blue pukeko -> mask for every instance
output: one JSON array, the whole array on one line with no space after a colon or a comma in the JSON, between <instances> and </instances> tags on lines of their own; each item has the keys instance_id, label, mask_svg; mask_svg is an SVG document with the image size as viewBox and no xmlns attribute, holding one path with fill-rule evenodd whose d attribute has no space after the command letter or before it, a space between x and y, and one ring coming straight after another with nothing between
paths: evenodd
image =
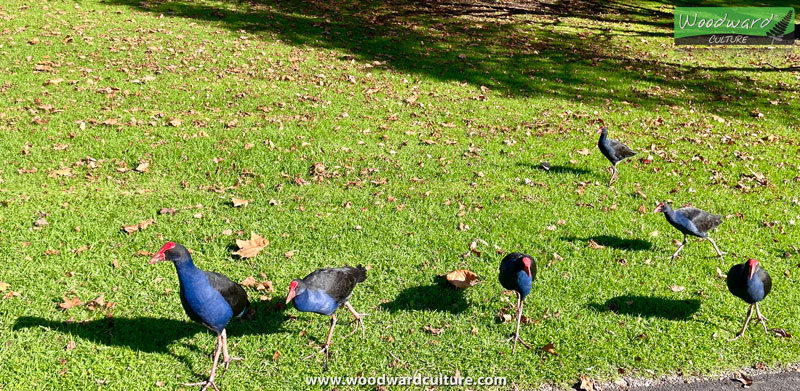
<instances>
[{"instance_id":1,"label":"blue pukeko","mask_svg":"<svg viewBox=\"0 0 800 391\"><path fill-rule=\"evenodd\" d=\"M600 134L598 142L598 147L603 155L612 163L611 170L612 174L609 182L609 186L615 182L618 177L618 171L615 166L620 162L636 154L636 153L627 146L616 140L607 138L608 131L606 127L603 127L596 133Z\"/></svg>"},{"instance_id":2,"label":"blue pukeko","mask_svg":"<svg viewBox=\"0 0 800 391\"><path fill-rule=\"evenodd\" d=\"M245 313L249 305L247 294L243 288L222 274L200 270L195 266L187 249L182 245L172 242L168 242L150 259L149 264L165 261L172 261L176 268L180 286L180 297L182 305L189 318L204 325L217 335L213 365L208 379L204 382L184 384L188 386L203 385L202 390L206 390L210 386L218 389L214 382L220 351L223 356L223 365L226 370L231 360L241 360L228 355L227 338L225 327L234 316L238 317Z\"/></svg>"},{"instance_id":3,"label":"blue pukeko","mask_svg":"<svg viewBox=\"0 0 800 391\"><path fill-rule=\"evenodd\" d=\"M536 265L531 257L523 253L514 252L509 254L502 259L499 269L499 280L504 289L516 291L517 295L516 316L516 331L509 340L514 339L514 345L511 353L515 353L518 341L528 348L531 347L519 337L519 332L524 300L526 296L530 293L532 287L532 283L536 276Z\"/></svg>"},{"instance_id":4,"label":"blue pukeko","mask_svg":"<svg viewBox=\"0 0 800 391\"><path fill-rule=\"evenodd\" d=\"M670 258L675 259L688 241L688 235L706 239L711 243L724 264L723 254L719 249L713 239L708 236L708 232L722 223L722 215L714 215L700 209L692 207L685 207L673 210L669 203L659 203L653 213L663 212L668 222L677 229L684 234L684 240L676 251Z\"/></svg>"},{"instance_id":5,"label":"blue pukeko","mask_svg":"<svg viewBox=\"0 0 800 391\"><path fill-rule=\"evenodd\" d=\"M750 320L754 307L759 321L760 321L765 331L769 334L766 324L767 319L760 313L759 302L764 299L771 289L772 283L770 276L759 264L757 260L750 259L742 264L735 264L729 271L727 275L727 286L730 292L743 300L750 305L742 330L732 340L736 340L744 334Z\"/></svg>"},{"instance_id":6,"label":"blue pukeko","mask_svg":"<svg viewBox=\"0 0 800 391\"><path fill-rule=\"evenodd\" d=\"M365 331L362 319L366 314L359 314L348 301L357 283L365 281L367 277L366 270L362 265L355 267L325 268L314 271L301 280L295 279L291 281L288 294L286 300L286 304L293 301L296 309L302 312L311 312L331 316L331 324L327 339L321 350L326 354L326 366L329 356L329 349L336 321L335 312L341 305L345 305L355 318L357 323L350 335L356 332L360 324L363 339Z\"/></svg>"}]
</instances>

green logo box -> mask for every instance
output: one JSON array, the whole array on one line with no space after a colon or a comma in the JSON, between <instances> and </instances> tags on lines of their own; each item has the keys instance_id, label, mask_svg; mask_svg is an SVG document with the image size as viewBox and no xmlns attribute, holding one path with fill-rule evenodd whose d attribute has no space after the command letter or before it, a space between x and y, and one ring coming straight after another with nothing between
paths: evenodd
<instances>
[{"instance_id":1,"label":"green logo box","mask_svg":"<svg viewBox=\"0 0 800 391\"><path fill-rule=\"evenodd\" d=\"M674 14L674 40L676 45L793 45L795 33L795 13L793 7L676 7Z\"/></svg>"}]
</instances>

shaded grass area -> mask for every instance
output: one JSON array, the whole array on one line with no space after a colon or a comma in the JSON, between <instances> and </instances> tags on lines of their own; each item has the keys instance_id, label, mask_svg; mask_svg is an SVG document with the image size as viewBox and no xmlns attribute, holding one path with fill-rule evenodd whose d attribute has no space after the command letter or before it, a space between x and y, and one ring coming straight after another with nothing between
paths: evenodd
<instances>
[{"instance_id":1,"label":"shaded grass area","mask_svg":"<svg viewBox=\"0 0 800 391\"><path fill-rule=\"evenodd\" d=\"M347 337L349 314L340 314L327 376L431 375L506 376L512 388L533 388L544 382L566 387L582 374L601 379L671 373L706 374L758 363L770 366L800 360L800 350L793 341L752 332L730 345L724 340L737 331L746 306L730 295L716 272L719 261L707 243L692 241L675 261L668 260L680 235L653 209L659 200L693 205L726 217L714 236L731 265L753 256L773 275L774 290L761 306L772 325L796 332L798 198L798 49L677 49L671 44L671 5L659 2L308 2L112 1L78 3L2 4L0 143L0 281L6 283L0 302L0 387L19 389L155 388L180 389L179 383L201 379L209 367L214 338L182 313L174 269L168 265L147 266L147 254L171 239L190 247L197 265L241 280L248 276L273 282L276 292L248 289L256 314L230 325L232 355L243 356L217 384L226 389L295 388L308 376L323 375L321 357L303 361L327 332L329 319L280 306L290 281L321 267L362 264L372 267L350 301L366 316L367 338ZM495 277L502 252L525 251L538 261L539 275L525 308L524 339L538 347L553 342L557 355L531 349L511 356L511 346L502 342L514 325L497 321L500 312L513 313L514 296L503 292ZM608 164L595 149L597 127L602 124L640 154L619 166L621 180L607 188ZM248 239L251 230L267 237L271 244L253 260L234 258L235 239ZM455 268L469 268L482 278L477 286L460 292L447 287L440 276ZM57 304L75 295L85 303L103 294L105 305L58 310ZM119 228L150 219L155 223L130 235ZM247 207L233 208L233 197L251 200ZM479 238L477 253L468 247Z\"/></svg>"}]
</instances>

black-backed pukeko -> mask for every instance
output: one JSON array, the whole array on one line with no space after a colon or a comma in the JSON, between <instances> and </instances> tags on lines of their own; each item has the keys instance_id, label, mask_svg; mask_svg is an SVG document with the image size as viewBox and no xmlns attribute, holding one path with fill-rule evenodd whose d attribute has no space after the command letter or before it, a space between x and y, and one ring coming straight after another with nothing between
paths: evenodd
<instances>
[{"instance_id":1,"label":"black-backed pukeko","mask_svg":"<svg viewBox=\"0 0 800 391\"><path fill-rule=\"evenodd\" d=\"M624 144L616 140L607 138L608 131L606 127L602 127L598 132L600 135L598 142L598 147L603 155L612 163L611 170L612 175L609 182L609 186L615 182L618 177L618 170L616 169L616 165L623 160L635 155L636 153Z\"/></svg>"},{"instance_id":2,"label":"black-backed pukeko","mask_svg":"<svg viewBox=\"0 0 800 391\"><path fill-rule=\"evenodd\" d=\"M677 229L684 234L684 240L676 251L670 258L675 259L688 241L688 235L706 239L711 243L724 264L723 254L719 249L713 239L708 236L708 232L722 223L722 215L714 215L700 209L692 207L685 207L673 210L668 202L659 203L653 213L663 212L668 222Z\"/></svg>"},{"instance_id":3,"label":"black-backed pukeko","mask_svg":"<svg viewBox=\"0 0 800 391\"><path fill-rule=\"evenodd\" d=\"M750 305L742 330L730 341L735 340L744 334L752 315L754 307L758 318L764 328L765 332L769 333L765 322L767 319L760 313L759 302L764 299L771 289L772 283L770 276L759 264L757 260L753 259L749 260L741 264L734 265L729 271L727 275L727 287L731 293L740 298Z\"/></svg>"},{"instance_id":4,"label":"black-backed pukeko","mask_svg":"<svg viewBox=\"0 0 800 391\"><path fill-rule=\"evenodd\" d=\"M515 252L509 254L502 259L499 269L499 281L504 288L517 292L516 319L516 327L515 332L509 340L514 339L514 345L511 353L515 353L518 341L530 349L530 346L519 337L519 332L524 300L526 296L530 293L532 287L532 283L536 276L536 264L530 256L522 253Z\"/></svg>"},{"instance_id":5,"label":"black-backed pukeko","mask_svg":"<svg viewBox=\"0 0 800 391\"><path fill-rule=\"evenodd\" d=\"M365 330L361 317L367 314L359 314L348 301L357 283L365 281L367 277L366 270L362 265L355 267L325 268L314 271L301 280L295 279L291 281L288 294L286 300L286 304L293 301L295 308L302 312L311 312L331 316L331 324L325 344L321 347L326 356L326 366L329 356L329 349L336 321L335 312L341 305L345 305L355 318L357 323L350 335L356 332L360 325L363 339Z\"/></svg>"},{"instance_id":6,"label":"black-backed pukeko","mask_svg":"<svg viewBox=\"0 0 800 391\"><path fill-rule=\"evenodd\" d=\"M184 384L188 386L203 385L202 390L206 390L210 386L218 389L214 382L219 356L222 352L224 369L228 369L229 361L241 359L229 356L227 345L227 337L225 327L234 316L238 317L245 313L249 305L247 294L243 288L222 274L200 270L195 266L187 249L182 245L172 242L167 242L148 262L152 264L163 261L172 261L176 268L180 286L180 297L182 305L189 318L204 325L217 334L213 365L208 379L204 382Z\"/></svg>"}]
</instances>

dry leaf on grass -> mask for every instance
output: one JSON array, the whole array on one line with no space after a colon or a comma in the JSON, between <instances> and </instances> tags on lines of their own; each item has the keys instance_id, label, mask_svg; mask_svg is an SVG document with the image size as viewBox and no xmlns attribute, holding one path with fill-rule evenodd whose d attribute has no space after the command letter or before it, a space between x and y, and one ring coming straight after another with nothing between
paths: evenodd
<instances>
[{"instance_id":1,"label":"dry leaf on grass","mask_svg":"<svg viewBox=\"0 0 800 391\"><path fill-rule=\"evenodd\" d=\"M584 391L596 391L594 386L594 382L592 379L585 375L581 375L580 380L578 387L579 390Z\"/></svg>"},{"instance_id":2,"label":"dry leaf on grass","mask_svg":"<svg viewBox=\"0 0 800 391\"><path fill-rule=\"evenodd\" d=\"M236 239L236 243L239 249L239 250L231 254L237 255L242 258L250 258L254 257L269 244L269 241L256 233L251 231L251 237L248 241Z\"/></svg>"},{"instance_id":3,"label":"dry leaf on grass","mask_svg":"<svg viewBox=\"0 0 800 391\"><path fill-rule=\"evenodd\" d=\"M587 156L587 155L591 154L591 152L588 148L584 148L582 149L576 150L577 153L581 155Z\"/></svg>"},{"instance_id":4,"label":"dry leaf on grass","mask_svg":"<svg viewBox=\"0 0 800 391\"><path fill-rule=\"evenodd\" d=\"M542 347L542 351L553 355L557 355L557 353L555 349L554 345L552 342L547 344Z\"/></svg>"},{"instance_id":5,"label":"dry leaf on grass","mask_svg":"<svg viewBox=\"0 0 800 391\"><path fill-rule=\"evenodd\" d=\"M74 307L78 305L83 304L82 303L78 297L73 297L69 300L65 295L63 298L63 302L58 304L59 308L66 310Z\"/></svg>"},{"instance_id":6,"label":"dry leaf on grass","mask_svg":"<svg viewBox=\"0 0 800 391\"><path fill-rule=\"evenodd\" d=\"M603 249L606 247L604 246L599 244L592 239L591 238L588 242L588 246L593 249Z\"/></svg>"},{"instance_id":7,"label":"dry leaf on grass","mask_svg":"<svg viewBox=\"0 0 800 391\"><path fill-rule=\"evenodd\" d=\"M672 285L671 287L670 285L670 290L674 292L680 292L684 290L685 290L685 288L684 286Z\"/></svg>"},{"instance_id":8,"label":"dry leaf on grass","mask_svg":"<svg viewBox=\"0 0 800 391\"><path fill-rule=\"evenodd\" d=\"M243 207L248 205L249 201L250 200L234 198L232 200L233 207Z\"/></svg>"},{"instance_id":9,"label":"dry leaf on grass","mask_svg":"<svg viewBox=\"0 0 800 391\"><path fill-rule=\"evenodd\" d=\"M478 275L468 270L464 269L458 269L452 271L446 275L446 278L449 283L457 288L467 288L476 285L478 281Z\"/></svg>"},{"instance_id":10,"label":"dry leaf on grass","mask_svg":"<svg viewBox=\"0 0 800 391\"><path fill-rule=\"evenodd\" d=\"M429 325L425 326L424 325L424 330L429 332L434 335L438 335L442 333L443 332L445 328L444 327L440 328L435 328Z\"/></svg>"}]
</instances>

